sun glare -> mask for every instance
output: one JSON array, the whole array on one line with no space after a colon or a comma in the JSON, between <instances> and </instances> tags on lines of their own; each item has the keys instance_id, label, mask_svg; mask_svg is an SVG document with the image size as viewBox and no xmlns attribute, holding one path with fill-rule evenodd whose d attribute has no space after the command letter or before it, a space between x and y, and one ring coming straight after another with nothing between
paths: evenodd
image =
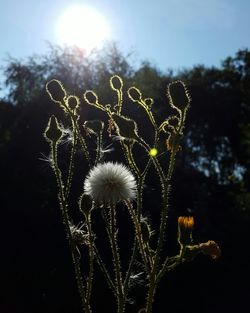
<instances>
[{"instance_id":1,"label":"sun glare","mask_svg":"<svg viewBox=\"0 0 250 313\"><path fill-rule=\"evenodd\" d=\"M110 29L107 21L104 16L94 9L90 7L79 5L81 6L76 6L70 7L65 11L59 19L56 28L57 37L60 44L72 45L76 45L80 48L84 49L88 52L95 48L100 48L104 42L104 41L108 39L110 35Z\"/></svg>"}]
</instances>

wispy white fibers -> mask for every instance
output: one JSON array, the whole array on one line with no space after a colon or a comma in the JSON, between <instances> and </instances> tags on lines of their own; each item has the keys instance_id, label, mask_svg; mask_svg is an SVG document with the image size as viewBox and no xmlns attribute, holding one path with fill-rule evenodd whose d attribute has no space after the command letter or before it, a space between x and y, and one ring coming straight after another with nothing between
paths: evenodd
<instances>
[{"instance_id":1,"label":"wispy white fibers","mask_svg":"<svg viewBox=\"0 0 250 313\"><path fill-rule=\"evenodd\" d=\"M134 199L136 196L136 182L134 176L126 166L122 164L110 162L105 162L107 163L99 164L92 168L89 173L85 180L84 185L84 189L85 193L92 197L95 202L101 204L114 204L120 201Z\"/></svg>"}]
</instances>

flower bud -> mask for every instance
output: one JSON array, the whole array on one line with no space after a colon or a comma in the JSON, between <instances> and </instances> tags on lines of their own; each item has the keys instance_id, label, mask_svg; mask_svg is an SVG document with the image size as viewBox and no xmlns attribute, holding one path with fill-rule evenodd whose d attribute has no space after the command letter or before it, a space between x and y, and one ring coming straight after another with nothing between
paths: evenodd
<instances>
[{"instance_id":1,"label":"flower bud","mask_svg":"<svg viewBox=\"0 0 250 313\"><path fill-rule=\"evenodd\" d=\"M221 256L221 252L220 248L216 242L211 240L207 241L209 242L203 243L202 243L199 245L201 250L204 254L209 255L215 260L219 258Z\"/></svg>"},{"instance_id":2,"label":"flower bud","mask_svg":"<svg viewBox=\"0 0 250 313\"><path fill-rule=\"evenodd\" d=\"M46 90L50 97L52 101L53 101L56 103L63 103L64 100L67 95L66 91L63 85L59 80L53 79L46 84Z\"/></svg>"},{"instance_id":3,"label":"flower bud","mask_svg":"<svg viewBox=\"0 0 250 313\"><path fill-rule=\"evenodd\" d=\"M178 219L178 241L180 244L185 246L191 244L192 242L192 232L194 225L194 219L195 218L191 217L180 216Z\"/></svg>"},{"instance_id":4,"label":"flower bud","mask_svg":"<svg viewBox=\"0 0 250 313\"><path fill-rule=\"evenodd\" d=\"M117 75L115 75L111 77L110 80L110 85L113 90L121 90L123 86L123 82L121 78Z\"/></svg>"},{"instance_id":5,"label":"flower bud","mask_svg":"<svg viewBox=\"0 0 250 313\"><path fill-rule=\"evenodd\" d=\"M60 140L63 134L63 133L60 127L56 117L53 115L49 118L48 124L45 130L44 135L47 141L50 142L56 143L57 142Z\"/></svg>"},{"instance_id":6,"label":"flower bud","mask_svg":"<svg viewBox=\"0 0 250 313\"><path fill-rule=\"evenodd\" d=\"M116 128L118 135L127 139L137 140L139 138L137 132L137 125L135 121L131 119L113 113L112 118L114 121L116 125Z\"/></svg>"},{"instance_id":7,"label":"flower bud","mask_svg":"<svg viewBox=\"0 0 250 313\"><path fill-rule=\"evenodd\" d=\"M83 193L80 198L79 201L79 206L80 210L85 216L89 215L89 214L93 207L93 202L91 198L88 194L84 193Z\"/></svg>"},{"instance_id":8,"label":"flower bud","mask_svg":"<svg viewBox=\"0 0 250 313\"><path fill-rule=\"evenodd\" d=\"M167 90L167 95L169 99L170 103L171 106L182 111L188 108L190 103L191 99L189 95L188 91L185 85L182 81L176 81L174 82L169 84Z\"/></svg>"},{"instance_id":9,"label":"flower bud","mask_svg":"<svg viewBox=\"0 0 250 313\"><path fill-rule=\"evenodd\" d=\"M75 109L79 107L80 101L78 97L73 95L70 95L67 99L66 101L67 105L68 106L70 110L74 111Z\"/></svg>"},{"instance_id":10,"label":"flower bud","mask_svg":"<svg viewBox=\"0 0 250 313\"><path fill-rule=\"evenodd\" d=\"M93 105L97 105L98 103L98 98L97 94L93 91L91 90L87 90L86 92L85 90L84 97L85 100L88 104Z\"/></svg>"},{"instance_id":11,"label":"flower bud","mask_svg":"<svg viewBox=\"0 0 250 313\"><path fill-rule=\"evenodd\" d=\"M145 105L146 104L149 109L151 109L152 106L154 102L155 101L151 98L145 98L144 101Z\"/></svg>"},{"instance_id":12,"label":"flower bud","mask_svg":"<svg viewBox=\"0 0 250 313\"><path fill-rule=\"evenodd\" d=\"M128 92L128 95L131 100L135 102L141 101L142 99L142 95L140 91L140 90L135 87L130 87L127 92Z\"/></svg>"},{"instance_id":13,"label":"flower bud","mask_svg":"<svg viewBox=\"0 0 250 313\"><path fill-rule=\"evenodd\" d=\"M177 133L170 133L166 141L167 150L172 152L176 152L181 149L181 146L179 144L181 137L181 135Z\"/></svg>"}]
</instances>

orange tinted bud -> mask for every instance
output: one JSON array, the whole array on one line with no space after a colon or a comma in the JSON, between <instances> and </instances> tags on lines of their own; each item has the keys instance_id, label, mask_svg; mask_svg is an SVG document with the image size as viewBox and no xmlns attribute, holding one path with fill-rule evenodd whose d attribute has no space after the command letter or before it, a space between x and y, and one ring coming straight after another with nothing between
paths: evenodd
<instances>
[{"instance_id":1,"label":"orange tinted bud","mask_svg":"<svg viewBox=\"0 0 250 313\"><path fill-rule=\"evenodd\" d=\"M178 218L178 222L179 226L180 227L187 230L193 230L194 224L194 218L191 216L187 217L183 216L181 216Z\"/></svg>"},{"instance_id":2,"label":"orange tinted bud","mask_svg":"<svg viewBox=\"0 0 250 313\"><path fill-rule=\"evenodd\" d=\"M178 240L181 246L182 245L190 245L192 242L192 232L194 225L194 218L190 216L189 217L181 216L178 219Z\"/></svg>"},{"instance_id":3,"label":"orange tinted bud","mask_svg":"<svg viewBox=\"0 0 250 313\"><path fill-rule=\"evenodd\" d=\"M201 249L204 254L209 255L215 260L219 258L221 256L221 252L220 248L216 242L211 240L209 240L209 241L205 243L201 243L200 246Z\"/></svg>"},{"instance_id":4,"label":"orange tinted bud","mask_svg":"<svg viewBox=\"0 0 250 313\"><path fill-rule=\"evenodd\" d=\"M176 152L181 149L181 146L179 144L181 137L179 134L175 133L171 133L166 141L167 150L170 151L174 152L174 151Z\"/></svg>"}]
</instances>

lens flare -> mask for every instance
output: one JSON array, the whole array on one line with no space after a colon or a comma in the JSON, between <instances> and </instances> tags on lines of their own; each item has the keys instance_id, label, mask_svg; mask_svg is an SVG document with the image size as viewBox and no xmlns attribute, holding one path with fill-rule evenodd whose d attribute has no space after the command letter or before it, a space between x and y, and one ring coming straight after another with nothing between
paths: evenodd
<instances>
[{"instance_id":1,"label":"lens flare","mask_svg":"<svg viewBox=\"0 0 250 313\"><path fill-rule=\"evenodd\" d=\"M107 21L104 16L93 8L84 5L79 5L70 7L62 14L58 20L56 27L56 35L58 40L60 44L74 45L87 51L88 52L95 48L100 48L103 44L110 36L110 30L109 25Z\"/></svg>"}]
</instances>

